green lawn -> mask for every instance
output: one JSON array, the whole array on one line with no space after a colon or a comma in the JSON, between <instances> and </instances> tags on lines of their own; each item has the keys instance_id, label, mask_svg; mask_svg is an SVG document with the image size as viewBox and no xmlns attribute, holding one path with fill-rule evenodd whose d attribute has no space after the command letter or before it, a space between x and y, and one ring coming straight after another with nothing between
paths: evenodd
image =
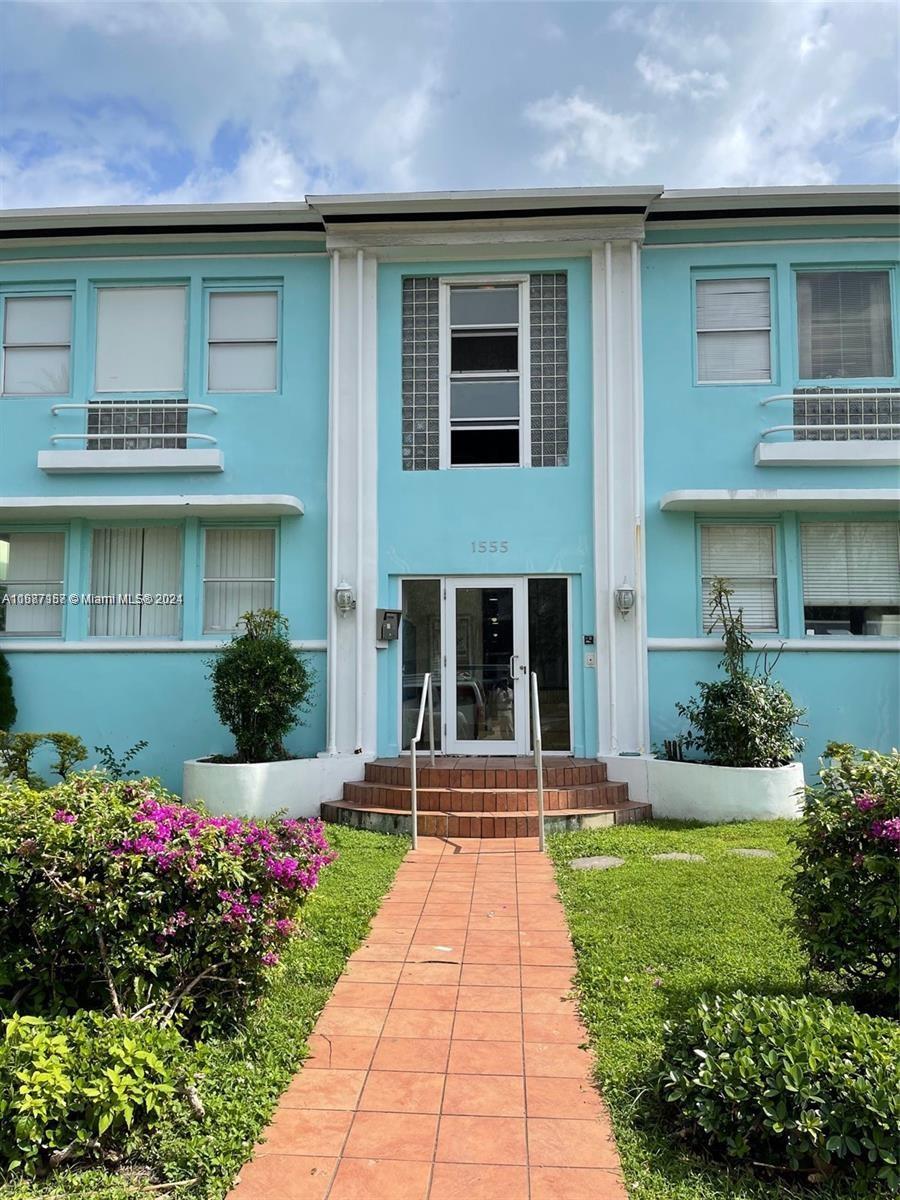
<instances>
[{"instance_id":1,"label":"green lawn","mask_svg":"<svg viewBox=\"0 0 900 1200\"><path fill-rule=\"evenodd\" d=\"M703 1158L684 1147L659 1118L647 1089L660 1053L663 1021L678 1017L703 991L728 993L739 988L758 993L798 994L804 990L804 957L784 922L790 912L779 882L793 864L788 822L756 822L710 827L662 821L552 837L549 844L578 957L578 983L582 1011L595 1053L597 1077L610 1108L628 1184L636 1200L764 1200L817 1197L822 1200L852 1195L850 1189L833 1186L809 1190L800 1176L762 1177ZM599 854L620 856L626 865L610 870L571 870L567 865L572 858ZM685 851L705 856L703 863L653 861L653 853ZM774 851L777 858L743 858L727 853L733 847L758 847Z\"/></svg>"},{"instance_id":2,"label":"green lawn","mask_svg":"<svg viewBox=\"0 0 900 1200\"><path fill-rule=\"evenodd\" d=\"M0 1200L142 1200L174 1197L178 1200L221 1200L267 1121L280 1094L306 1054L306 1040L347 959L362 939L409 845L408 840L329 825L327 838L340 857L324 871L303 912L304 936L293 941L273 979L272 986L245 1029L234 1037L209 1044L199 1057L199 1090L207 1115L199 1122L182 1108L133 1150L134 1167L114 1176L104 1171L65 1172L43 1183L0 1185ZM185 1184L167 1190L158 1184L181 1182Z\"/></svg>"}]
</instances>

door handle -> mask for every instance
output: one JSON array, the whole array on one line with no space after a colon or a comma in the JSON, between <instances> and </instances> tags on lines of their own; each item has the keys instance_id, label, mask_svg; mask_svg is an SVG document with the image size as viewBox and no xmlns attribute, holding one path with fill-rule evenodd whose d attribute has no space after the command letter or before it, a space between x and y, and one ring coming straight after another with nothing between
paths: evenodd
<instances>
[{"instance_id":1,"label":"door handle","mask_svg":"<svg viewBox=\"0 0 900 1200\"><path fill-rule=\"evenodd\" d=\"M516 673L516 666L518 659L518 655L514 654L509 657L508 671L510 679L515 681Z\"/></svg>"}]
</instances>

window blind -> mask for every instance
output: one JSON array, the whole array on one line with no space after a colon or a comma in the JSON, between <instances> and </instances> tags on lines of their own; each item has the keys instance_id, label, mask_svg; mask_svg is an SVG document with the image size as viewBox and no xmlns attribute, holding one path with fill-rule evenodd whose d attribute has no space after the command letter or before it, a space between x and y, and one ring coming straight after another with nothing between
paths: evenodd
<instances>
[{"instance_id":1,"label":"window blind","mask_svg":"<svg viewBox=\"0 0 900 1200\"><path fill-rule=\"evenodd\" d=\"M725 578L734 591L731 601L733 612L742 611L745 627L752 631L776 630L778 625L777 614L777 593L774 549L775 545L775 531L772 525L721 525L704 525L701 530L701 556L703 624L706 631L714 627L710 606L713 580L718 577Z\"/></svg>"},{"instance_id":2,"label":"window blind","mask_svg":"<svg viewBox=\"0 0 900 1200\"><path fill-rule=\"evenodd\" d=\"M273 292L211 293L209 300L209 343L208 386L210 391L274 391L277 385L277 294Z\"/></svg>"},{"instance_id":3,"label":"window blind","mask_svg":"<svg viewBox=\"0 0 900 1200\"><path fill-rule=\"evenodd\" d=\"M14 395L68 395L70 384L71 296L21 297L9 296L5 302L3 345L3 393Z\"/></svg>"},{"instance_id":4,"label":"window blind","mask_svg":"<svg viewBox=\"0 0 900 1200\"><path fill-rule=\"evenodd\" d=\"M700 382L767 381L771 378L770 347L771 310L769 278L698 280L696 286L697 371Z\"/></svg>"},{"instance_id":5,"label":"window blind","mask_svg":"<svg viewBox=\"0 0 900 1200\"><path fill-rule=\"evenodd\" d=\"M890 284L888 271L818 272L797 273L797 298L800 377L806 379L887 377L893 374L892 334L890 306Z\"/></svg>"},{"instance_id":6,"label":"window blind","mask_svg":"<svg viewBox=\"0 0 900 1200\"><path fill-rule=\"evenodd\" d=\"M62 593L63 587L65 536L61 533L21 533L0 534L0 599L5 595L13 601L25 596L38 597ZM0 632L5 636L56 636L61 632L62 610L61 605L37 603L0 603Z\"/></svg>"},{"instance_id":7,"label":"window blind","mask_svg":"<svg viewBox=\"0 0 900 1200\"><path fill-rule=\"evenodd\" d=\"M207 529L205 540L204 600L204 632L234 631L243 613L273 607L275 576L275 532L271 529Z\"/></svg>"},{"instance_id":8,"label":"window blind","mask_svg":"<svg viewBox=\"0 0 900 1200\"><path fill-rule=\"evenodd\" d=\"M184 392L186 299L186 287L147 286L136 288L102 288L98 291L96 365L95 387L97 392Z\"/></svg>"},{"instance_id":9,"label":"window blind","mask_svg":"<svg viewBox=\"0 0 900 1200\"><path fill-rule=\"evenodd\" d=\"M900 605L900 523L883 521L838 523L822 522L801 525L802 573L805 605L856 606Z\"/></svg>"},{"instance_id":10,"label":"window blind","mask_svg":"<svg viewBox=\"0 0 900 1200\"><path fill-rule=\"evenodd\" d=\"M90 612L90 634L98 636L125 637L178 637L181 624L181 606L177 604L147 603L139 604L133 602L137 596L177 595L181 592L182 564L180 528L172 526L160 527L95 528L92 542L91 591L95 597L105 597L106 602L92 604ZM126 596L131 597L131 604L118 599Z\"/></svg>"}]
</instances>

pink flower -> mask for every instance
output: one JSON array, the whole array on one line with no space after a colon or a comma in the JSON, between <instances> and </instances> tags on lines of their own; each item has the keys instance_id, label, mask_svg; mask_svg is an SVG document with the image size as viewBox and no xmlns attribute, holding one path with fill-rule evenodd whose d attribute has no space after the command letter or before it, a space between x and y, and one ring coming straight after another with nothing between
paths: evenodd
<instances>
[{"instance_id":1,"label":"pink flower","mask_svg":"<svg viewBox=\"0 0 900 1200\"><path fill-rule=\"evenodd\" d=\"M275 966L279 961L279 957L276 953L269 951L262 955L261 961L264 966Z\"/></svg>"},{"instance_id":2,"label":"pink flower","mask_svg":"<svg viewBox=\"0 0 900 1200\"><path fill-rule=\"evenodd\" d=\"M856 808L861 812L868 812L879 804L879 799L868 793L863 793L855 799Z\"/></svg>"},{"instance_id":3,"label":"pink flower","mask_svg":"<svg viewBox=\"0 0 900 1200\"><path fill-rule=\"evenodd\" d=\"M52 815L52 819L56 822L60 823L71 824L75 822L76 818L75 814L63 809L55 811Z\"/></svg>"}]
</instances>

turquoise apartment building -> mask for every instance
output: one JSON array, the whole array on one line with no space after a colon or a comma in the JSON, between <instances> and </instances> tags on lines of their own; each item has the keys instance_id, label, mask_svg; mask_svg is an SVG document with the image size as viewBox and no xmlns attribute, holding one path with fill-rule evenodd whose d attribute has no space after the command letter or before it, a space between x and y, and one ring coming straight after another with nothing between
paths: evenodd
<instances>
[{"instance_id":1,"label":"turquoise apartment building","mask_svg":"<svg viewBox=\"0 0 900 1200\"><path fill-rule=\"evenodd\" d=\"M361 776L363 761L404 752L426 671L435 673L440 749L449 755L528 753L528 672L540 679L544 750L619 763L680 732L674 705L717 669L704 598L711 577L729 577L757 646L781 653L776 672L808 712L806 771L833 738L887 750L900 726L900 312L898 298L900 188L883 186L671 192L652 186L310 198L291 204L33 210L0 212L0 648L11 664L21 729L63 729L119 751L146 738L138 766L180 791L183 761L231 747L211 708L206 664L248 608L278 607L318 673L316 701L288 748L332 761L334 786ZM382 613L401 612L396 639Z\"/></svg>"}]
</instances>

